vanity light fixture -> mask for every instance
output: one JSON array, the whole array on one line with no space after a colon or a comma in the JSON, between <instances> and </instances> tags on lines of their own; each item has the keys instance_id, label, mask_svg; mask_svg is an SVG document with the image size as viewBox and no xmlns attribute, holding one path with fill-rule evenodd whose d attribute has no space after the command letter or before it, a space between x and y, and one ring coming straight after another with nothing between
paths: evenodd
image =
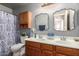
<instances>
[{"instance_id":1,"label":"vanity light fixture","mask_svg":"<svg viewBox=\"0 0 79 59\"><path fill-rule=\"evenodd\" d=\"M56 3L43 3L41 6L41 7L45 7Z\"/></svg>"}]
</instances>

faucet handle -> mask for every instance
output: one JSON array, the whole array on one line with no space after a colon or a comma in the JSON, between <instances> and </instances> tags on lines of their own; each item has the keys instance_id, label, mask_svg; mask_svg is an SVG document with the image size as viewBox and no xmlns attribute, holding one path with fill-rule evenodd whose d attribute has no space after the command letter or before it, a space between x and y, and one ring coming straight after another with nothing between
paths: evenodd
<instances>
[{"instance_id":1,"label":"faucet handle","mask_svg":"<svg viewBox=\"0 0 79 59\"><path fill-rule=\"evenodd\" d=\"M61 40L65 41L66 39L67 38L63 36L62 35Z\"/></svg>"}]
</instances>

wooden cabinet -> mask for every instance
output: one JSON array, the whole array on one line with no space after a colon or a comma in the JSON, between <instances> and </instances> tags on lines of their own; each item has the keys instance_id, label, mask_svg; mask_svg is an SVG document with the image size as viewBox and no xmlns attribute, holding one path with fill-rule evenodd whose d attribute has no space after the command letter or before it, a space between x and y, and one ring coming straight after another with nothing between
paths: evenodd
<instances>
[{"instance_id":1,"label":"wooden cabinet","mask_svg":"<svg viewBox=\"0 0 79 59\"><path fill-rule=\"evenodd\" d=\"M54 50L54 46L47 44L41 44L41 49L44 50L50 50L50 51Z\"/></svg>"},{"instance_id":2,"label":"wooden cabinet","mask_svg":"<svg viewBox=\"0 0 79 59\"><path fill-rule=\"evenodd\" d=\"M31 51L30 53L31 49L30 47L25 47L25 55L30 56L31 56Z\"/></svg>"},{"instance_id":3,"label":"wooden cabinet","mask_svg":"<svg viewBox=\"0 0 79 59\"><path fill-rule=\"evenodd\" d=\"M42 50L41 54L44 56L54 56L54 54L55 46L47 44L45 44L41 43L41 52Z\"/></svg>"},{"instance_id":4,"label":"wooden cabinet","mask_svg":"<svg viewBox=\"0 0 79 59\"><path fill-rule=\"evenodd\" d=\"M67 56L65 55L60 53L56 53L56 56Z\"/></svg>"},{"instance_id":5,"label":"wooden cabinet","mask_svg":"<svg viewBox=\"0 0 79 59\"><path fill-rule=\"evenodd\" d=\"M31 28L32 24L32 13L28 11L26 12L20 13L19 15L20 23L20 27L23 28Z\"/></svg>"},{"instance_id":6,"label":"wooden cabinet","mask_svg":"<svg viewBox=\"0 0 79 59\"><path fill-rule=\"evenodd\" d=\"M43 55L41 56L53 56L54 55L52 51L46 50L42 50L41 54Z\"/></svg>"},{"instance_id":7,"label":"wooden cabinet","mask_svg":"<svg viewBox=\"0 0 79 59\"><path fill-rule=\"evenodd\" d=\"M53 56L55 54L53 52L55 48L55 46L46 44L41 43L37 42L30 41L26 41L26 46L25 44L26 48L26 52L25 52L27 56Z\"/></svg>"},{"instance_id":8,"label":"wooden cabinet","mask_svg":"<svg viewBox=\"0 0 79 59\"><path fill-rule=\"evenodd\" d=\"M41 54L41 53L40 49L32 47L27 47L26 54L28 56L40 56Z\"/></svg>"},{"instance_id":9,"label":"wooden cabinet","mask_svg":"<svg viewBox=\"0 0 79 59\"><path fill-rule=\"evenodd\" d=\"M66 47L58 46L47 44L36 42L30 41L26 41L26 46L25 44L26 48L25 50L26 56L28 55L31 56L79 56L79 49L70 48Z\"/></svg>"},{"instance_id":10,"label":"wooden cabinet","mask_svg":"<svg viewBox=\"0 0 79 59\"><path fill-rule=\"evenodd\" d=\"M25 53L27 56L40 56L41 55L40 44L40 43L30 41L26 41L26 45L24 46L26 46Z\"/></svg>"},{"instance_id":11,"label":"wooden cabinet","mask_svg":"<svg viewBox=\"0 0 79 59\"><path fill-rule=\"evenodd\" d=\"M28 41L26 41L26 46L30 47L29 46L31 47L40 48L40 43L36 42Z\"/></svg>"},{"instance_id":12,"label":"wooden cabinet","mask_svg":"<svg viewBox=\"0 0 79 59\"><path fill-rule=\"evenodd\" d=\"M66 55L71 56L75 56L79 55L79 52L78 54L79 50L70 48L58 46L56 46L56 52Z\"/></svg>"}]
</instances>

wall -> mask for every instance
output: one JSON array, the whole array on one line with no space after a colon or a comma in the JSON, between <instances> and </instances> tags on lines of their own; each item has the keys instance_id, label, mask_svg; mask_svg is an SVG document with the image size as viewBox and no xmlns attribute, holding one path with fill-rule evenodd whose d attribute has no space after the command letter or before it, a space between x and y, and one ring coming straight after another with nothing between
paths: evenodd
<instances>
[{"instance_id":1,"label":"wall","mask_svg":"<svg viewBox=\"0 0 79 59\"><path fill-rule=\"evenodd\" d=\"M77 16L77 14L79 10L79 4L73 3L66 3L64 4L55 4L48 7L41 7L41 4L34 4L22 7L22 8L16 10L15 13L17 14L21 12L28 11L32 11L33 15L33 20L32 18L33 23L32 24L33 26L31 27L35 28L35 17L34 19L35 15L36 15L40 13L48 13L49 15L49 30L47 31L41 32L37 30L36 33L43 34L51 33L51 32L55 34L56 35L70 36L79 36L79 23L78 25L79 19L76 17L79 16L78 14ZM63 32L54 30L53 23L53 13L58 10L63 9L65 8L67 8L65 9L71 8L75 10L76 11L75 18L75 29L70 31Z\"/></svg>"},{"instance_id":2,"label":"wall","mask_svg":"<svg viewBox=\"0 0 79 59\"><path fill-rule=\"evenodd\" d=\"M13 10L0 4L0 10L10 13L13 13Z\"/></svg>"}]
</instances>

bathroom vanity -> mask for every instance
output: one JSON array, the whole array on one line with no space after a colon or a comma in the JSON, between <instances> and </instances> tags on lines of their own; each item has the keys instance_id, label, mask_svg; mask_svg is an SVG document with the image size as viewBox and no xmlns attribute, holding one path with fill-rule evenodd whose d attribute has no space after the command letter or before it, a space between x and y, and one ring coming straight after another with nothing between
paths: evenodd
<instances>
[{"instance_id":1,"label":"bathroom vanity","mask_svg":"<svg viewBox=\"0 0 79 59\"><path fill-rule=\"evenodd\" d=\"M40 38L40 35L39 38L26 38L25 41L25 49L26 47L25 51L25 55L28 56L79 56L79 42L77 42L73 41L73 37L71 41L70 39L72 38L64 38L64 37L59 39L55 37L55 38L51 40L47 39L44 35L43 37L45 38ZM58 11L57 10L54 14L53 12L53 22L54 28L56 31L65 32L72 30L76 29L75 28L74 24L75 26L75 10L73 9L63 9ZM36 28L35 29L43 32L44 31L49 29L48 22L49 24L49 17L47 13L41 13L35 16L35 21L36 25L35 23ZM75 41L79 41L79 37L78 40ZM49 34L48 36L50 36ZM45 23L42 23L43 22Z\"/></svg>"},{"instance_id":2,"label":"bathroom vanity","mask_svg":"<svg viewBox=\"0 0 79 59\"><path fill-rule=\"evenodd\" d=\"M51 40L53 41L48 40L44 40L38 39L39 40L31 38L29 39L24 39L26 40L25 49L26 47L25 51L25 55L28 56L79 56L79 45L78 41L77 43L73 42L67 42L67 43L63 41L55 41ZM60 44L60 42L61 42L61 43ZM62 42L63 42L63 43L62 44Z\"/></svg>"}]
</instances>

